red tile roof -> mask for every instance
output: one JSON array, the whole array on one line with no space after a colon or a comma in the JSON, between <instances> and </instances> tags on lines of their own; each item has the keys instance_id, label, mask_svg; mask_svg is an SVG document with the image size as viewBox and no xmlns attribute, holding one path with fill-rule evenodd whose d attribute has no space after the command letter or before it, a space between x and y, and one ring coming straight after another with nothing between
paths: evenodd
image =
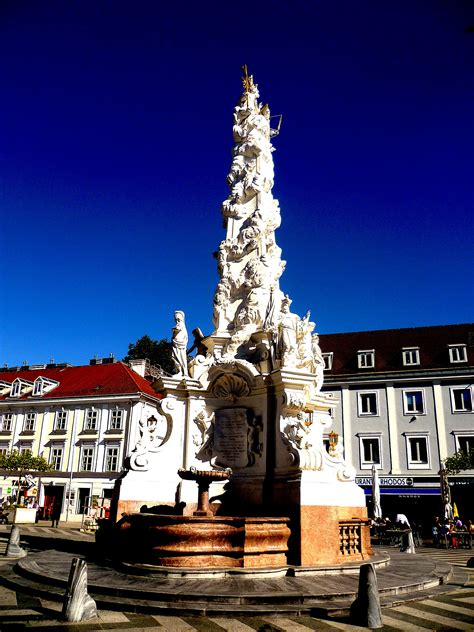
<instances>
[{"instance_id":1,"label":"red tile roof","mask_svg":"<svg viewBox=\"0 0 474 632\"><path fill-rule=\"evenodd\" d=\"M333 352L333 365L331 371L326 371L325 375L339 375L352 373L365 374L386 371L406 371L474 366L474 322L464 324L356 332L320 335L320 345L323 353ZM468 362L451 364L449 360L448 345L466 344ZM402 351L403 347L420 347L420 364L416 366L404 366L402 360ZM357 351L375 349L375 367L371 369L358 369Z\"/></svg>"},{"instance_id":2,"label":"red tile roof","mask_svg":"<svg viewBox=\"0 0 474 632\"><path fill-rule=\"evenodd\" d=\"M33 382L36 378L40 376L58 381L59 385L39 398L45 400L66 397L72 397L134 394L141 392L156 398L162 397L154 391L149 382L123 363L118 363L40 369L11 371L0 371L0 381L5 381L10 383L19 378ZM27 395L12 399L33 398L31 390ZM0 396L0 400L6 400L9 394Z\"/></svg>"}]
</instances>

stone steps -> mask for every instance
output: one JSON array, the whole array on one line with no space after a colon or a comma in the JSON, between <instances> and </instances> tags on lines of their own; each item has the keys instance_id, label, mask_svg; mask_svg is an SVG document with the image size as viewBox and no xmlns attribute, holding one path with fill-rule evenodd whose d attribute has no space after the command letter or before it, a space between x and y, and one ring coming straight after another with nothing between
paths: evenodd
<instances>
[{"instance_id":1,"label":"stone steps","mask_svg":"<svg viewBox=\"0 0 474 632\"><path fill-rule=\"evenodd\" d=\"M225 581L207 580L159 580L125 575L114 570L90 564L88 590L100 609L179 615L184 614L206 616L227 614L236 615L244 613L258 615L280 614L336 617L345 615L356 596L357 586L357 577L310 577L297 579L291 578L279 580L229 580ZM51 550L47 557L39 555L37 564L34 554L15 563L6 564L2 569L1 581L11 589L62 602L65 591L71 556ZM401 557L397 580L388 584L389 572L380 573L379 587L383 607L429 597L443 588L439 583L447 582L451 574L451 566L445 563L425 564L423 576L413 575L413 562L407 562ZM414 565L420 567L421 560Z\"/></svg>"}]
</instances>

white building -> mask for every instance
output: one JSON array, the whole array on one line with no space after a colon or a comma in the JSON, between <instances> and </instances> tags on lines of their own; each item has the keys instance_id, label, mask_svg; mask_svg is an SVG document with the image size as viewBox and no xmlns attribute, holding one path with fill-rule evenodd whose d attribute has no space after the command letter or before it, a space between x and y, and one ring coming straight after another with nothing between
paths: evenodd
<instances>
[{"instance_id":1,"label":"white building","mask_svg":"<svg viewBox=\"0 0 474 632\"><path fill-rule=\"evenodd\" d=\"M34 492L40 505L46 510L56 500L62 505L62 519L81 520L87 499L110 498L115 481L123 468L125 460L137 441L133 429L137 429L141 419L147 419L155 414L160 396L153 390L145 376L145 361L136 362L136 369L141 375L126 365L109 359L91 361L91 365L74 367L69 365L38 365L0 371L0 451L31 450L33 454L42 456L52 463L54 470L36 477ZM0 500L15 495L16 479L0 471Z\"/></svg>"},{"instance_id":2,"label":"white building","mask_svg":"<svg viewBox=\"0 0 474 632\"><path fill-rule=\"evenodd\" d=\"M344 437L345 457L357 468L357 482L365 487L370 506L370 476L373 463L379 468L381 478L382 511L390 517L400 511L415 520L425 522L442 513L438 473L441 461L458 451L474 449L474 421L472 387L474 368L474 324L453 325L321 335L320 339L325 363L325 384L323 390L341 401L335 409L333 429ZM463 519L474 518L472 503L474 488L474 471L470 470L450 477L452 497Z\"/></svg>"}]
</instances>

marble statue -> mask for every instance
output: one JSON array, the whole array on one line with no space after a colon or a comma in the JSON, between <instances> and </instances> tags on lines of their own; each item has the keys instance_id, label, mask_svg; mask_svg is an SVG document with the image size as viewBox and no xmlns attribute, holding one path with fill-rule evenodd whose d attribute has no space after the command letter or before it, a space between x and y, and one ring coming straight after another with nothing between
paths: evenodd
<instances>
[{"instance_id":1,"label":"marble statue","mask_svg":"<svg viewBox=\"0 0 474 632\"><path fill-rule=\"evenodd\" d=\"M187 351L188 335L185 323L185 315L183 311L178 310L174 312L175 325L172 331L172 358L177 370L177 375L188 376L188 366Z\"/></svg>"},{"instance_id":2,"label":"marble statue","mask_svg":"<svg viewBox=\"0 0 474 632\"><path fill-rule=\"evenodd\" d=\"M306 316L299 322L297 339L298 341L298 359L297 363L300 368L312 369L314 363L312 343L312 333L316 325L315 323L310 321L310 312L308 312Z\"/></svg>"},{"instance_id":3,"label":"marble statue","mask_svg":"<svg viewBox=\"0 0 474 632\"><path fill-rule=\"evenodd\" d=\"M205 410L201 410L194 419L195 429L193 436L193 444L198 449L195 454L196 458L201 461L210 461L213 455L214 439L214 413L208 415Z\"/></svg>"},{"instance_id":4,"label":"marble statue","mask_svg":"<svg viewBox=\"0 0 474 632\"><path fill-rule=\"evenodd\" d=\"M284 365L292 366L297 363L297 337L298 319L296 315L291 313L290 310L291 301L287 294L281 304L281 316L279 328L279 351L283 366Z\"/></svg>"},{"instance_id":5,"label":"marble statue","mask_svg":"<svg viewBox=\"0 0 474 632\"><path fill-rule=\"evenodd\" d=\"M319 344L319 335L316 333L311 336L311 346L313 362L313 367L316 377L317 389L320 390L323 384L324 378L324 360Z\"/></svg>"}]
</instances>

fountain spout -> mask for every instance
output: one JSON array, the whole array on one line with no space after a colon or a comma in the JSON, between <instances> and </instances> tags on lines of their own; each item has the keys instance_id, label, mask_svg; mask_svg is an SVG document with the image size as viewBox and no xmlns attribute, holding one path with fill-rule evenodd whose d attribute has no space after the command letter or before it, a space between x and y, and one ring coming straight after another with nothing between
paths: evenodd
<instances>
[{"instance_id":1,"label":"fountain spout","mask_svg":"<svg viewBox=\"0 0 474 632\"><path fill-rule=\"evenodd\" d=\"M198 470L192 466L188 471L182 468L178 469L178 475L184 480L191 480L196 482L198 486L198 497L197 510L193 512L193 516L209 516L213 515L209 506L209 488L212 482L226 480L228 480L232 474L232 470L228 468L224 470Z\"/></svg>"}]
</instances>

